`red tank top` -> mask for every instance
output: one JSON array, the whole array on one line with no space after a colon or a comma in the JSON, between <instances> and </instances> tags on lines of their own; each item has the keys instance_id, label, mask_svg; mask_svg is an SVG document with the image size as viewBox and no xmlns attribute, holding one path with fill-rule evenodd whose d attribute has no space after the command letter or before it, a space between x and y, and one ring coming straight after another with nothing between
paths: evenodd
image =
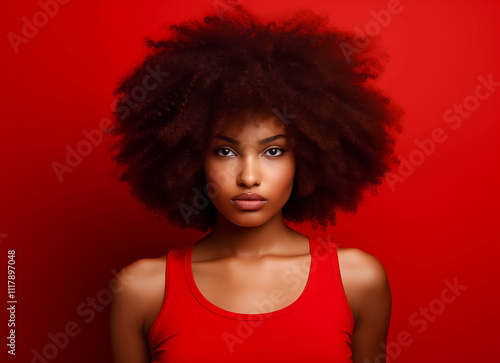
<instances>
[{"instance_id":1,"label":"red tank top","mask_svg":"<svg viewBox=\"0 0 500 363\"><path fill-rule=\"evenodd\" d=\"M353 317L342 285L336 246L330 242L322 242L309 238L311 257L310 271L305 288L297 300L282 309L260 314L250 314L231 312L218 307L207 300L198 289L194 280L191 265L192 244L181 249L168 251L166 263L166 286L163 304L149 332L148 341L152 357L152 363L233 362L243 363L310 362L323 362L352 363L351 348L354 325ZM294 281L294 276L287 276L290 283ZM271 295L269 305L273 304Z\"/></svg>"}]
</instances>

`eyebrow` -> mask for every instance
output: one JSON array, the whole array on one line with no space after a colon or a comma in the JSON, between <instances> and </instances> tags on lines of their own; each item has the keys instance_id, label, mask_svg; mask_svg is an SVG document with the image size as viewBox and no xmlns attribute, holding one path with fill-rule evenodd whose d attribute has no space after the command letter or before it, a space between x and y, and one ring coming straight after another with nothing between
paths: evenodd
<instances>
[{"instance_id":1,"label":"eyebrow","mask_svg":"<svg viewBox=\"0 0 500 363\"><path fill-rule=\"evenodd\" d=\"M259 141L259 144L264 144L275 140L281 138L286 138L286 135L282 134L278 134L278 135L273 136L263 139ZM214 138L219 139L221 139L232 143L236 145L240 145L240 142L234 139L223 135L218 134L214 136Z\"/></svg>"}]
</instances>

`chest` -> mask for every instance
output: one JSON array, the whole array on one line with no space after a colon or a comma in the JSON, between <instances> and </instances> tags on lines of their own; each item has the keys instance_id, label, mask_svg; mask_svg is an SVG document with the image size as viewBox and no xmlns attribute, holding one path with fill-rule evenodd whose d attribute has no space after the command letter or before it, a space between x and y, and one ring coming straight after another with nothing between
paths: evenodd
<instances>
[{"instance_id":1,"label":"chest","mask_svg":"<svg viewBox=\"0 0 500 363\"><path fill-rule=\"evenodd\" d=\"M232 312L250 314L265 313L281 309L291 304L298 299L306 287L310 271L311 261L311 254L299 256L282 258L268 257L258 262L250 262L238 260L226 260L192 263L192 273L196 286L200 292L208 301L222 309Z\"/></svg>"},{"instance_id":2,"label":"chest","mask_svg":"<svg viewBox=\"0 0 500 363\"><path fill-rule=\"evenodd\" d=\"M292 258L267 257L258 263L243 262L229 259L212 261L195 256L193 263L182 257L170 259L167 269L169 288L168 303L159 318L149 343L153 362L245 362L334 362L351 363L352 327L343 302L335 285L334 271L330 261L319 258L312 260L310 255L302 255ZM282 309L286 311L267 317L252 317L239 315L267 313Z\"/></svg>"}]
</instances>

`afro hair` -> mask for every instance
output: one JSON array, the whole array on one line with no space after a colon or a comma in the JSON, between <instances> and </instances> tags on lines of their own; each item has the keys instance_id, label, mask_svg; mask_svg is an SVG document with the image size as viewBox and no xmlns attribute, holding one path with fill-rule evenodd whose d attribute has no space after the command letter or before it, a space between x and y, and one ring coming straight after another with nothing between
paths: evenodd
<instances>
[{"instance_id":1,"label":"afro hair","mask_svg":"<svg viewBox=\"0 0 500 363\"><path fill-rule=\"evenodd\" d=\"M286 125L287 135L296 160L296 173L292 193L282 212L284 220L296 224L311 220L313 229L335 224L335 211L355 212L365 189L370 188L375 194L385 175L398 160L393 156L396 134L402 130L399 121L403 112L369 82L379 76L381 69L380 58L388 55L375 56L374 46L359 47L359 40L351 33L327 27L328 20L309 10L298 11L291 19L263 24L240 5L228 17L207 16L201 21L192 21L171 25L168 37L155 41L145 38L150 53L119 84L114 94L117 98L113 114L114 126L112 133L119 138L113 148L119 150L112 160L123 166L120 181L127 182L133 195L149 209L167 217L171 224L204 232L215 225L217 211L207 196L202 158L217 128L234 119L233 115L249 110L275 116ZM201 208L194 200L203 196L207 202Z\"/></svg>"}]
</instances>

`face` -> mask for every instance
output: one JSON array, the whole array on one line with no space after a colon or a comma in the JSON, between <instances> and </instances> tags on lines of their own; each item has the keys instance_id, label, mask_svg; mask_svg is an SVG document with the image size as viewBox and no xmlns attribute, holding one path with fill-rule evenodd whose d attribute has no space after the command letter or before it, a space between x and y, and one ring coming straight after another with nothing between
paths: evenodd
<instances>
[{"instance_id":1,"label":"face","mask_svg":"<svg viewBox=\"0 0 500 363\"><path fill-rule=\"evenodd\" d=\"M222 131L216 133L204 159L204 171L207 184L207 190L211 201L219 212L217 218L224 218L237 226L260 226L278 214L281 216L281 210L289 199L292 190L295 173L295 161L293 153L289 148L284 125L276 118L271 116L267 118L247 116L251 118L244 125L232 124L227 125ZM237 196L242 193L258 193L260 201L243 201Z\"/></svg>"}]
</instances>

